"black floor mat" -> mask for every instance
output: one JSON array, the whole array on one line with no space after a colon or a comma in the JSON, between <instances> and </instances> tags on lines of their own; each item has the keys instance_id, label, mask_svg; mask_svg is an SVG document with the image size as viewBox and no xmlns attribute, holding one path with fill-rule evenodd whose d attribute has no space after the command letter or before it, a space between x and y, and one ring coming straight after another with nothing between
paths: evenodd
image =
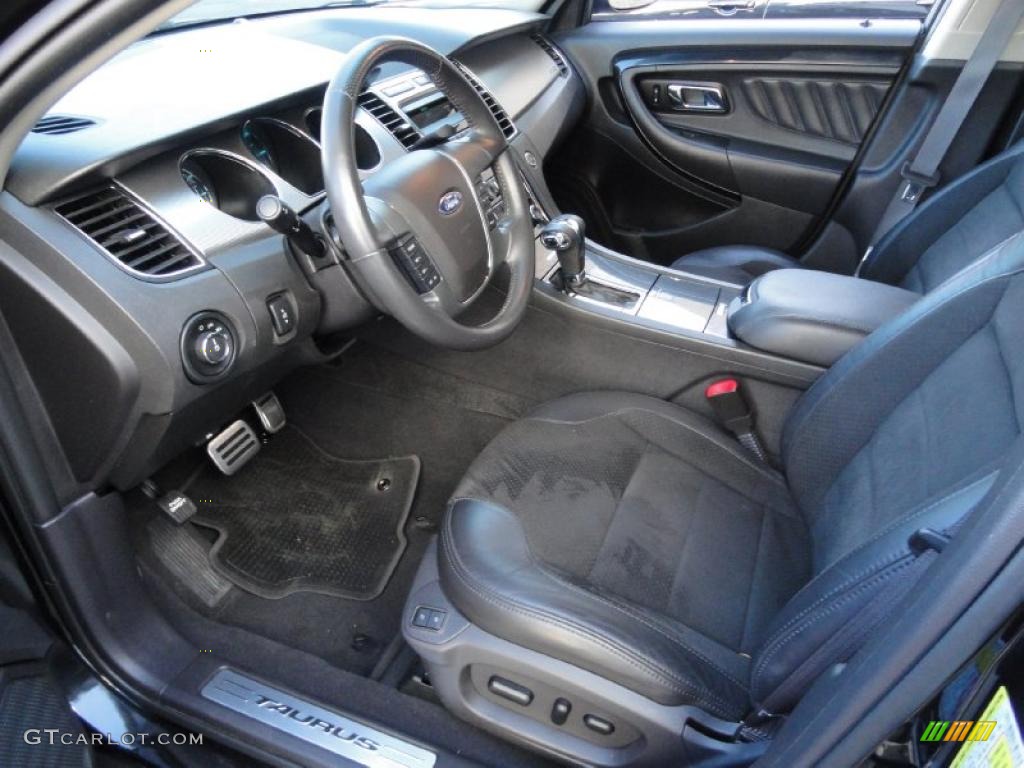
<instances>
[{"instance_id":1,"label":"black floor mat","mask_svg":"<svg viewBox=\"0 0 1024 768\"><path fill-rule=\"evenodd\" d=\"M376 460L342 460L323 451L295 426L289 426L275 436L241 472L227 479L211 469L203 472L188 489L200 509L191 522L216 529L220 535L210 554L215 569L239 586L264 598L280 598L298 591L310 591L359 600L371 600L383 591L406 547L405 527L421 467L417 456Z\"/></svg>"}]
</instances>

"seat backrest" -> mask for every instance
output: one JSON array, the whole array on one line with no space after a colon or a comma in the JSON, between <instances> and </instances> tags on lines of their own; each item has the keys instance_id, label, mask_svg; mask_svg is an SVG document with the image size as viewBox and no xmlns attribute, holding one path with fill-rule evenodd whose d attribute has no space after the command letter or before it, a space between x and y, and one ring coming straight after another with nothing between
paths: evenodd
<instances>
[{"instance_id":1,"label":"seat backrest","mask_svg":"<svg viewBox=\"0 0 1024 768\"><path fill-rule=\"evenodd\" d=\"M787 709L820 673L856 649L848 646L828 658L822 647L837 648L836 633L856 635L857 619L868 604L904 574L915 556L907 541L920 528L949 531L983 498L996 479L1024 424L1024 233L1007 240L871 336L842 359L799 400L787 422L783 440L783 456L790 488L811 532L813 578L777 615L753 663L752 700L770 710Z\"/></svg>"},{"instance_id":2,"label":"seat backrest","mask_svg":"<svg viewBox=\"0 0 1024 768\"><path fill-rule=\"evenodd\" d=\"M1007 238L1024 229L1024 142L1020 142L942 189L883 237L862 265L859 274L863 277L921 293L928 293Z\"/></svg>"}]
</instances>

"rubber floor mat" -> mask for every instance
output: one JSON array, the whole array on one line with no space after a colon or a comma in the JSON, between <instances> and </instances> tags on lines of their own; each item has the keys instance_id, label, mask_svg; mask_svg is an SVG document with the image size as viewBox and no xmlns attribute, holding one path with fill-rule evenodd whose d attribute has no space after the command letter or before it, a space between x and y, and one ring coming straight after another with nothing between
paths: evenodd
<instances>
[{"instance_id":1,"label":"rubber floor mat","mask_svg":"<svg viewBox=\"0 0 1024 768\"><path fill-rule=\"evenodd\" d=\"M325 452L294 426L288 426L269 441L252 461L235 475L227 478L209 467L190 485L189 492L199 509L192 522L215 529L220 534L209 555L216 570L240 587L265 598L279 598L298 591L318 592L358 600L371 600L383 591L406 547L405 526L417 484L421 464L416 456L378 460L343 460Z\"/></svg>"}]
</instances>

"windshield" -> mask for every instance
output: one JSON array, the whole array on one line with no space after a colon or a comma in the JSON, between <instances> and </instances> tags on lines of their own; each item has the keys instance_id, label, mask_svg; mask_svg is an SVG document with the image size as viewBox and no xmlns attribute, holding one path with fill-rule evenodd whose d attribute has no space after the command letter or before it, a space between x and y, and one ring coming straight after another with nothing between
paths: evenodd
<instances>
[{"instance_id":1,"label":"windshield","mask_svg":"<svg viewBox=\"0 0 1024 768\"><path fill-rule=\"evenodd\" d=\"M528 11L535 11L543 4L543 0L199 0L186 10L173 17L157 29L163 30L220 21L228 21L238 18L321 8L360 7L370 5L414 5L420 7L443 7L447 8L474 7L501 8Z\"/></svg>"}]
</instances>

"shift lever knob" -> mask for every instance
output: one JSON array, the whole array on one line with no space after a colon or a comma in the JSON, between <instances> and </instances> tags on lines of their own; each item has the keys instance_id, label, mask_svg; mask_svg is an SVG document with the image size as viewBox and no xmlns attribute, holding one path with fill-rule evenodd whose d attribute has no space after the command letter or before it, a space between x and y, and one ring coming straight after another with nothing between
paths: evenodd
<instances>
[{"instance_id":1,"label":"shift lever knob","mask_svg":"<svg viewBox=\"0 0 1024 768\"><path fill-rule=\"evenodd\" d=\"M585 259L585 226L583 221L578 215L564 214L551 219L541 230L540 237L541 243L544 247L555 251L560 264L563 280L567 288L580 283L584 279Z\"/></svg>"}]
</instances>

